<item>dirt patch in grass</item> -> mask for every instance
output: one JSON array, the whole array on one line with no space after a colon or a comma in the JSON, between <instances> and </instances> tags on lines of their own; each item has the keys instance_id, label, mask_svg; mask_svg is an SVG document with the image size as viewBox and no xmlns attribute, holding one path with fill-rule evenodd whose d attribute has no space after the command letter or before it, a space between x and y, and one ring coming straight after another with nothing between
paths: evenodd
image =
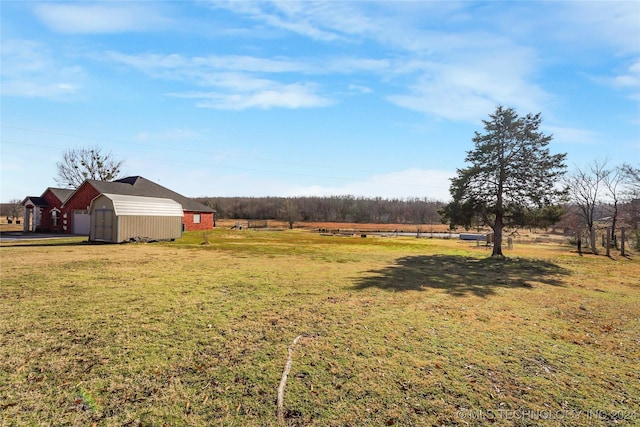
<instances>
[{"instance_id":1,"label":"dirt patch in grass","mask_svg":"<svg viewBox=\"0 0 640 427\"><path fill-rule=\"evenodd\" d=\"M640 375L636 366L640 356L640 264L634 257L618 259L571 254L565 246L517 245L505 262L486 259L489 251L464 242L408 238L389 239L329 237L303 231L255 232L221 229L210 232L208 245L200 245L202 233L189 233L174 243L113 245L4 243L0 246L2 282L0 289L0 425L276 425L276 392L292 339L303 334L295 348L284 400L287 425L578 425L633 425L639 422Z\"/></svg>"}]
</instances>

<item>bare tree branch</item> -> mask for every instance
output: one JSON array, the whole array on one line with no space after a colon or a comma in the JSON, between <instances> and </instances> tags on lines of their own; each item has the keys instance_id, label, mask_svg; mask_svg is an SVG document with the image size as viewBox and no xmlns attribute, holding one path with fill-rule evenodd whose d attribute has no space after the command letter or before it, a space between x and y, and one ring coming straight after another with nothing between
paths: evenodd
<instances>
[{"instance_id":1,"label":"bare tree branch","mask_svg":"<svg viewBox=\"0 0 640 427\"><path fill-rule=\"evenodd\" d=\"M76 188L86 180L90 179L104 181L110 181L118 178L123 161L114 159L111 153L103 153L101 147L96 146L87 148L70 149L64 152L62 160L56 163L57 173L55 180L59 185L69 188Z\"/></svg>"}]
</instances>

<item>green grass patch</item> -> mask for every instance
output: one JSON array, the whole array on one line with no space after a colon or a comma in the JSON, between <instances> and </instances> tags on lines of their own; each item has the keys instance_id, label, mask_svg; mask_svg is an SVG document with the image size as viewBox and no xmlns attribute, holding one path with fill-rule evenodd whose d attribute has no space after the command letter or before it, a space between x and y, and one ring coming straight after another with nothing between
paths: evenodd
<instances>
[{"instance_id":1,"label":"green grass patch","mask_svg":"<svg viewBox=\"0 0 640 427\"><path fill-rule=\"evenodd\" d=\"M505 261L487 259L488 251L465 242L408 238L334 237L299 231L212 230L204 245L202 233L188 233L173 243L110 245L89 245L78 240L7 243L0 245L2 282L0 296L0 425L276 425L276 396L289 345L297 335L304 335L293 350L293 365L284 395L287 425L577 425L635 425L640 423L640 320L640 262L635 258L581 257L562 246L518 245Z\"/></svg>"}]
</instances>

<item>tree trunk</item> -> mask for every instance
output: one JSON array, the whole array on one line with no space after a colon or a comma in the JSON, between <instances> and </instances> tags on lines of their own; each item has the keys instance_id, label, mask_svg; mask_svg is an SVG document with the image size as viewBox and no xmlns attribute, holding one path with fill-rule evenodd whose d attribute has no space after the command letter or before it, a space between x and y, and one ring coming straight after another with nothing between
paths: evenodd
<instances>
[{"instance_id":1,"label":"tree trunk","mask_svg":"<svg viewBox=\"0 0 640 427\"><path fill-rule=\"evenodd\" d=\"M618 246L616 238L616 229L618 212L617 203L614 203L614 212L612 218L612 226L610 232L610 236L611 240L614 244L615 247L618 248Z\"/></svg>"},{"instance_id":2,"label":"tree trunk","mask_svg":"<svg viewBox=\"0 0 640 427\"><path fill-rule=\"evenodd\" d=\"M596 255L598 254L596 243L596 230L595 230L592 225L590 228L590 243L592 251L593 254Z\"/></svg>"},{"instance_id":3,"label":"tree trunk","mask_svg":"<svg viewBox=\"0 0 640 427\"><path fill-rule=\"evenodd\" d=\"M579 254L582 254L582 231L580 230L577 234L577 250Z\"/></svg>"},{"instance_id":4,"label":"tree trunk","mask_svg":"<svg viewBox=\"0 0 640 427\"><path fill-rule=\"evenodd\" d=\"M501 215L497 215L493 229L494 235L494 242L493 246L492 257L503 257L502 246L502 237L503 223Z\"/></svg>"}]
</instances>

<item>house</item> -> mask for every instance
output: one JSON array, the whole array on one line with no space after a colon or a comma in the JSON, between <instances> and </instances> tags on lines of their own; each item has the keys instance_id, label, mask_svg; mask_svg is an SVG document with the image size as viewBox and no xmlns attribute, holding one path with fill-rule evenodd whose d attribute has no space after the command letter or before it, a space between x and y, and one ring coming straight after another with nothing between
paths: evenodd
<instances>
[{"instance_id":1,"label":"house","mask_svg":"<svg viewBox=\"0 0 640 427\"><path fill-rule=\"evenodd\" d=\"M59 232L63 231L62 226L62 204L73 192L73 190L60 188L53 188L49 187L40 197L29 196L21 203L25 207L24 216L24 225L23 230L33 232L37 230L40 231Z\"/></svg>"},{"instance_id":2,"label":"house","mask_svg":"<svg viewBox=\"0 0 640 427\"><path fill-rule=\"evenodd\" d=\"M32 209L34 221L32 229L28 228L25 214L25 231L33 231L37 229L45 231L59 231L64 233L86 235L90 235L90 209L92 200L102 194L122 195L170 199L181 205L183 210L182 227L184 231L195 231L212 229L214 224L214 210L192 199L168 189L141 176L132 176L113 181L85 180L76 190L62 190L69 193L57 204L50 204L48 200L46 207L41 199L46 197L49 190L54 194L64 195L57 189L49 189L39 198L26 198L24 204L26 213L28 209ZM46 212L52 212L57 209L55 219ZM27 208L28 204L31 208Z\"/></svg>"}]
</instances>

